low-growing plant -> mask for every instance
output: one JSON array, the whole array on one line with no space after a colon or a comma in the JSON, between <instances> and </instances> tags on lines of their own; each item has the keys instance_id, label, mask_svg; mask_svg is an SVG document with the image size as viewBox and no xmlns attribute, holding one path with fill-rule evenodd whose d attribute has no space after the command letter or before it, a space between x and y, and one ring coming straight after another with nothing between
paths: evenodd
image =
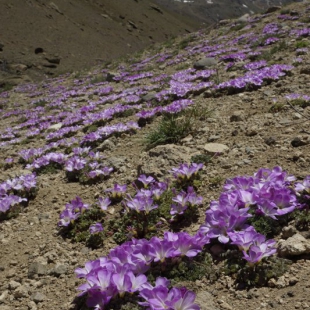
<instances>
[{"instance_id":1,"label":"low-growing plant","mask_svg":"<svg viewBox=\"0 0 310 310\"><path fill-rule=\"evenodd\" d=\"M197 154L199 155L195 155L191 157L191 162L198 163L202 163L206 165L211 162L212 162L212 156L211 156L207 154Z\"/></svg>"},{"instance_id":2,"label":"low-growing plant","mask_svg":"<svg viewBox=\"0 0 310 310\"><path fill-rule=\"evenodd\" d=\"M224 258L224 266L222 270L226 275L230 275L235 281L239 288L245 288L266 286L271 279L277 279L288 271L290 266L293 263L289 260L273 256L267 259L263 259L259 264L251 265L245 262L242 257L242 253L235 249L228 250L223 256Z\"/></svg>"},{"instance_id":3,"label":"low-growing plant","mask_svg":"<svg viewBox=\"0 0 310 310\"><path fill-rule=\"evenodd\" d=\"M285 110L286 106L285 103L281 103L277 102L273 104L272 105L269 109L269 112L274 113L275 113Z\"/></svg>"},{"instance_id":4,"label":"low-growing plant","mask_svg":"<svg viewBox=\"0 0 310 310\"><path fill-rule=\"evenodd\" d=\"M48 103L46 100L42 99L40 100L35 102L34 104L37 108L37 106L41 107L45 107Z\"/></svg>"},{"instance_id":5,"label":"low-growing plant","mask_svg":"<svg viewBox=\"0 0 310 310\"><path fill-rule=\"evenodd\" d=\"M63 169L62 165L59 164L55 162L51 162L51 163L36 170L36 172L38 175L47 174L55 174L62 170Z\"/></svg>"},{"instance_id":6,"label":"low-growing plant","mask_svg":"<svg viewBox=\"0 0 310 310\"><path fill-rule=\"evenodd\" d=\"M211 188L215 188L213 187L217 188L222 184L224 179L222 178L224 177L218 176L214 176L216 177L209 178L208 181L208 186Z\"/></svg>"},{"instance_id":7,"label":"low-growing plant","mask_svg":"<svg viewBox=\"0 0 310 310\"><path fill-rule=\"evenodd\" d=\"M106 213L101 210L98 206L94 205L89 208L89 209L84 211L76 220L69 225L61 228L60 233L62 236L69 238L75 242L83 242L91 248L98 248L102 246L104 241L107 236L106 230L92 234L90 232L90 226L95 223L99 223L104 224L105 222Z\"/></svg>"},{"instance_id":8,"label":"low-growing plant","mask_svg":"<svg viewBox=\"0 0 310 310\"><path fill-rule=\"evenodd\" d=\"M194 258L190 258L186 256L179 257L166 259L163 263L153 263L152 266L147 274L148 281L151 283L154 283L157 277L165 277L171 280L171 284L175 285L183 281L193 281L200 280L205 277L212 282L216 281L220 276L219 272L215 267L213 263L213 259L211 254L206 250L205 250L200 253Z\"/></svg>"},{"instance_id":9,"label":"low-growing plant","mask_svg":"<svg viewBox=\"0 0 310 310\"><path fill-rule=\"evenodd\" d=\"M164 114L157 128L153 130L147 135L145 140L147 149L150 149L158 145L165 144L174 143L178 142L189 134L194 130L194 119L193 114L187 112L176 114Z\"/></svg>"},{"instance_id":10,"label":"low-growing plant","mask_svg":"<svg viewBox=\"0 0 310 310\"><path fill-rule=\"evenodd\" d=\"M290 104L294 106L299 106L303 108L305 108L309 106L310 106L310 101L304 100L306 99L298 98L300 99L295 99L290 101Z\"/></svg>"},{"instance_id":11,"label":"low-growing plant","mask_svg":"<svg viewBox=\"0 0 310 310\"><path fill-rule=\"evenodd\" d=\"M301 41L297 41L295 45L296 49L300 48L304 48L309 46L309 41L299 40Z\"/></svg>"}]
</instances>

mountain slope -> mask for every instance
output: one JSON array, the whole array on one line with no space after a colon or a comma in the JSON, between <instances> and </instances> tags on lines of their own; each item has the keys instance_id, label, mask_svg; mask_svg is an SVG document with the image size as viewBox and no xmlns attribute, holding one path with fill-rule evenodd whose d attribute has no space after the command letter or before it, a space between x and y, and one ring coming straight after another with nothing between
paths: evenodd
<instances>
[{"instance_id":1,"label":"mountain slope","mask_svg":"<svg viewBox=\"0 0 310 310\"><path fill-rule=\"evenodd\" d=\"M183 20L157 7L149 1L119 0L108 1L88 0L76 0L72 1L56 0L52 2L41 0L16 1L12 0L7 1L1 0L0 20L1 24L0 45L0 74L19 72L25 70L33 78L42 78L45 74L52 75L57 73L83 69L97 63L104 62L139 50L151 44L165 40L171 37L197 29L199 24L189 19Z\"/></svg>"}]
</instances>

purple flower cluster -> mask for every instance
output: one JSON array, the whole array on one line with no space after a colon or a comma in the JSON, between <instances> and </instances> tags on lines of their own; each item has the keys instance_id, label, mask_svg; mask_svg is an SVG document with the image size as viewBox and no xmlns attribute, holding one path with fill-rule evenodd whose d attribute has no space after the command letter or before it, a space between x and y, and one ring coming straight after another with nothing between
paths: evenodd
<instances>
[{"instance_id":1,"label":"purple flower cluster","mask_svg":"<svg viewBox=\"0 0 310 310\"><path fill-rule=\"evenodd\" d=\"M23 201L27 201L29 197L33 195L36 188L37 179L35 174L29 174L21 176L11 179L7 180L7 181L0 183L0 213L7 212L13 205L19 204ZM19 197L21 196L26 198Z\"/></svg>"},{"instance_id":2,"label":"purple flower cluster","mask_svg":"<svg viewBox=\"0 0 310 310\"><path fill-rule=\"evenodd\" d=\"M94 261L90 261L85 264L85 268L78 268L75 270L77 277L86 279L86 283L83 284L77 289L81 291L80 295L88 294L87 305L99 309L104 309L104 306L114 297L118 295L122 296L127 292L131 294L136 293L146 301L140 304L155 310L164 309L169 305L169 309L182 310L199 309L198 305L194 305L194 293L177 289L168 290L169 282L163 278L158 278L154 287L148 282L144 273L149 269L152 262L163 262L167 259L184 255L192 258L202 251L202 248L209 240L199 234L192 236L184 232L176 233L166 232L163 239L155 237L149 240L143 239L138 240L134 239L125 243L110 251L109 255Z\"/></svg>"},{"instance_id":3,"label":"purple flower cluster","mask_svg":"<svg viewBox=\"0 0 310 310\"><path fill-rule=\"evenodd\" d=\"M70 223L77 219L80 215L83 212L89 208L89 204L84 204L81 198L77 196L76 198L71 201L71 202L66 204L65 208L66 209L62 211L60 215L60 219L58 223L58 226L62 227L66 227L70 225Z\"/></svg>"},{"instance_id":4,"label":"purple flower cluster","mask_svg":"<svg viewBox=\"0 0 310 310\"><path fill-rule=\"evenodd\" d=\"M225 82L219 84L214 88L219 89L234 88L238 89L242 89L249 85L261 86L265 80L276 80L285 75L285 71L289 71L293 69L293 66L287 65L274 65L260 69L247 72L244 76L235 78Z\"/></svg>"},{"instance_id":5,"label":"purple flower cluster","mask_svg":"<svg viewBox=\"0 0 310 310\"><path fill-rule=\"evenodd\" d=\"M193 177L197 175L198 171L202 169L203 168L203 164L199 164L195 163L189 164L185 163L184 164L180 164L180 165L178 168L174 168L170 171L177 180L181 182L190 180Z\"/></svg>"},{"instance_id":6,"label":"purple flower cluster","mask_svg":"<svg viewBox=\"0 0 310 310\"><path fill-rule=\"evenodd\" d=\"M226 243L232 241L244 250L244 258L253 264L258 262L264 257L274 254L276 251L274 247L276 243L272 240L266 241L264 236L257 233L252 226L247 225L247 219L252 216L249 212L250 208L254 208L256 214L269 217L275 219L279 216L292 212L298 205L295 192L289 186L291 182L296 179L289 175L279 167L276 167L271 170L262 168L252 177L238 177L227 180L224 186L224 191L220 196L219 201L211 201L210 208L206 212L206 218L205 223L200 227L200 232L204 234L209 238L218 238L219 242Z\"/></svg>"}]
</instances>

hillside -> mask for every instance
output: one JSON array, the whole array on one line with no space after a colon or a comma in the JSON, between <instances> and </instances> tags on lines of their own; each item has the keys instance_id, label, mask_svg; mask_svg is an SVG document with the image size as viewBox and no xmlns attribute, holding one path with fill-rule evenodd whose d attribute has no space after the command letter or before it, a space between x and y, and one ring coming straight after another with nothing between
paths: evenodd
<instances>
[{"instance_id":1,"label":"hillside","mask_svg":"<svg viewBox=\"0 0 310 310\"><path fill-rule=\"evenodd\" d=\"M165 0L154 0L157 4L181 15L190 17L194 17L208 25L224 19L237 18L245 14L250 14L259 13L271 7L285 5L297 1L287 0L237 0L233 1L229 0L195 0L191 2L189 1Z\"/></svg>"},{"instance_id":2,"label":"hillside","mask_svg":"<svg viewBox=\"0 0 310 310\"><path fill-rule=\"evenodd\" d=\"M310 309L310 261L309 207L310 203L310 95L309 91L310 57L309 2L286 6L271 13L256 14L243 21L233 20L217 24L211 29L191 33L156 44L142 52L35 83L20 84L0 93L0 310L84 310L88 309L123 310L227 310Z\"/></svg>"},{"instance_id":3,"label":"hillside","mask_svg":"<svg viewBox=\"0 0 310 310\"><path fill-rule=\"evenodd\" d=\"M37 0L17 1L13 0L7 1L1 0L0 18L1 22L0 47L0 84L7 78L11 79L10 83L17 84L20 79L28 81L37 80L53 75L81 69L100 63L104 63L129 53L134 53L156 42L160 42L172 37L198 29L200 24L192 19L182 20L178 17L158 7L149 1L120 0L110 1L82 0L70 1L56 0L52 2Z\"/></svg>"}]
</instances>

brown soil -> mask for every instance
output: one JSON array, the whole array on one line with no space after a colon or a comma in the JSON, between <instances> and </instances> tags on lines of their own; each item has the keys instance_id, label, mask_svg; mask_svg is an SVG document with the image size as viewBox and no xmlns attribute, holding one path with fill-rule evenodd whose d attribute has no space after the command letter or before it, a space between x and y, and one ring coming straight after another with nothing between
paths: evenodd
<instances>
[{"instance_id":1,"label":"brown soil","mask_svg":"<svg viewBox=\"0 0 310 310\"><path fill-rule=\"evenodd\" d=\"M74 243L60 236L57 224L60 213L66 204L78 195L87 203L92 203L115 183L131 184L140 172L153 173L162 180L169 175L168 171L197 154L204 154L204 146L211 141L223 144L229 148L228 152L215 158L204 169L199 193L204 197L204 204L198 221L184 230L195 232L204 220L204 213L210 201L218 198L224 180L238 175L251 175L261 167L271 168L278 165L299 179L309 175L310 159L310 107L292 109L286 102L284 95L295 92L309 95L309 71L300 71L310 65L310 54L303 55L303 65L294 67L291 74L253 91L245 91L231 95L212 95L208 90L199 95L191 94L190 98L204 111L213 111L211 115L197 117L195 130L176 145L164 145L146 152L144 140L145 136L158 125L160 118L135 133L108 138L111 143L102 153L108 162L119 163L117 169L108 180L94 185L84 185L67 181L64 170L54 174L38 175L38 194L17 217L0 222L0 310L73 309L77 286L82 282L75 277L74 270L84 265L86 261L105 255L116 245L112 238L107 238L102 248L93 250L80 243ZM198 301L202 310L277 309L310 309L309 287L310 261L306 256L294 258L289 271L266 287L239 290L232 278L222 274L215 283L206 278L185 284L199 295ZM33 107L33 100L38 101L48 97L55 101L61 97L60 86L67 91L87 88L88 93L101 86L91 82L94 77L102 78L101 69L117 73L120 63L133 74L137 73L131 67L132 63L122 61L106 66L98 66L86 72L64 76L38 84L36 90L23 93L16 88L1 96L1 134L8 128L19 124L23 115L3 117L5 113L18 109L23 111ZM43 135L29 140L24 139L25 131L21 131L21 143L1 147L1 182L28 172L18 161L18 152L23 149L44 146L46 142ZM62 58L61 63L67 59L69 68L75 59L89 65L87 56L70 55L70 50L54 48L52 41L28 37L29 43L25 53L37 58L43 55L32 55L35 48L41 47L52 55L57 52ZM192 68L194 61L205 56L203 53L195 56L189 56L180 64L172 66L160 65L152 60L146 70L152 71L155 76L163 73L171 74L182 69ZM209 33L202 33L188 40L188 47L194 47L208 39L212 42L222 35L240 36L245 30L232 33L229 26L217 27ZM185 51L179 47L184 43L184 36L171 43L144 51L143 59L160 51L170 53L176 57ZM66 110L79 109L89 102L101 100L100 96L83 93L77 96L66 97ZM296 40L290 40L286 49L271 56L270 63L291 64L295 54ZM55 18L66 20L63 25L74 25L76 33L85 33L82 19L77 26L67 15L52 11L53 18L44 17L56 27ZM223 81L242 74L241 64L228 73L224 69L227 64L219 63L217 76ZM259 21L251 31L260 33L266 23L277 22L278 11ZM115 94L134 86L124 82L110 82ZM29 10L48 10L42 2L26 1ZM288 7L304 17L307 3ZM95 60L96 49L89 48L85 34L83 46ZM136 119L135 115L119 117L111 122L124 122ZM298 28L299 21L289 20L282 23L291 29ZM44 267L43 273L30 273L35 262ZM5 169L4 160L11 156L15 161L12 167ZM143 79L136 86L150 86L154 84L148 79ZM231 122L231 116L238 111L242 116L238 122ZM12 33L12 40L6 39L3 45L12 47L16 39ZM298 137L303 145L294 147L291 142ZM83 4L82 0L65 4L74 7ZM6 6L6 12L14 12L13 0L11 6ZM52 115L56 111L45 109L45 115ZM75 136L81 137L85 134L80 129ZM271 108L276 100L278 112ZM221 43L230 44L226 36ZM19 57L21 51L15 51L14 57ZM59 5L60 11L65 12L65 7ZM105 46L103 42L98 42L98 46ZM158 14L150 9L149 14ZM241 49L244 43L235 46ZM122 216L116 212L113 216ZM308 232L302 232L308 238ZM309 43L309 38L302 39Z\"/></svg>"}]
</instances>

